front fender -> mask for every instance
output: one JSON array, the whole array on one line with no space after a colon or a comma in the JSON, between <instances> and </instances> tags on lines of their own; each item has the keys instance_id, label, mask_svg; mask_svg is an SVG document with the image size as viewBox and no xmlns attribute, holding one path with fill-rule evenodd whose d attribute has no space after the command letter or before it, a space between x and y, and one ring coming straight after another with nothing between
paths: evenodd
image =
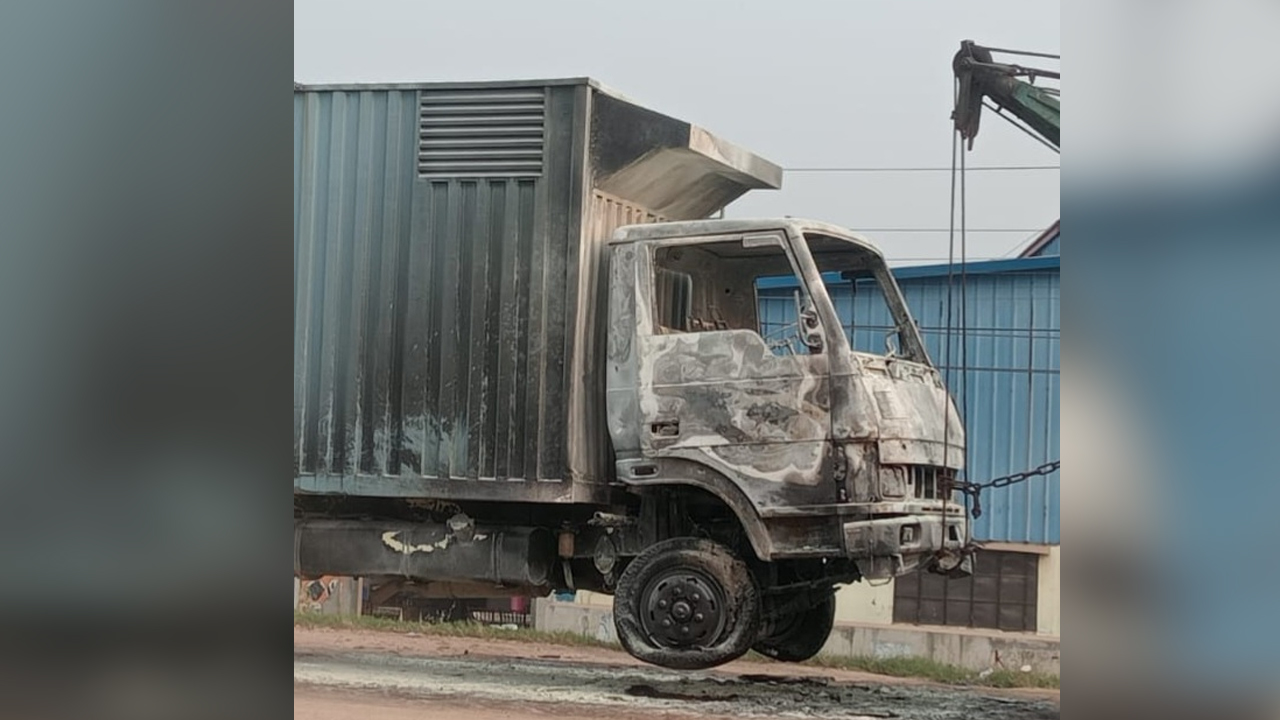
<instances>
[{"instance_id":1,"label":"front fender","mask_svg":"<svg viewBox=\"0 0 1280 720\"><path fill-rule=\"evenodd\" d=\"M690 486L709 492L726 504L739 520L757 557L765 563L774 557L774 545L767 529L757 509L742 490L728 477L702 464L677 458L619 460L616 465L618 478L629 487Z\"/></svg>"}]
</instances>

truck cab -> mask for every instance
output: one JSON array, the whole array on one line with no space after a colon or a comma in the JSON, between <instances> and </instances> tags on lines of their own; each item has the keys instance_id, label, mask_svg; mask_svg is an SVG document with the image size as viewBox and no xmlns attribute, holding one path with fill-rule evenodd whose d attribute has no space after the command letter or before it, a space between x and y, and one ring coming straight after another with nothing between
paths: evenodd
<instances>
[{"instance_id":1,"label":"truck cab","mask_svg":"<svg viewBox=\"0 0 1280 720\"><path fill-rule=\"evenodd\" d=\"M696 508L679 510L692 525L684 530L744 556L766 616L790 615L826 629L812 631L824 641L830 625L832 583L893 577L918 569L966 572L968 531L963 507L952 501L948 485L964 464L964 431L955 406L927 354L918 329L880 252L865 238L826 223L790 218L757 220L708 220L620 227L609 245L607 412L619 483L631 492L662 496L661 504L728 508L732 514L700 525ZM638 600L615 596L618 619L649 618L618 634L633 652L656 651L668 665L687 626L663 614L661 604L684 608L650 581ZM874 294L886 304L894 325L883 329L882 352L856 350L831 298L840 283ZM782 278L792 279L796 288L790 322L770 329L762 322L761 283ZM685 588L684 597L725 594L722 604L741 603L723 581L704 578ZM769 610L780 587L798 611ZM708 570L677 565L671 579ZM814 654L818 648L791 647L791 654ZM675 542L671 557L679 557L688 543ZM797 583L813 590L796 602ZM678 628L675 635L662 632L664 620Z\"/></svg>"}]
</instances>

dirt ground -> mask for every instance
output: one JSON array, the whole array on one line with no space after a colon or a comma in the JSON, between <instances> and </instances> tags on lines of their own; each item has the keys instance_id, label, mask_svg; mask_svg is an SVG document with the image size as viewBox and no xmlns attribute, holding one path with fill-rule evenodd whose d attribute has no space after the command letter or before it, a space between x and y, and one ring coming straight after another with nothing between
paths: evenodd
<instances>
[{"instance_id":1,"label":"dirt ground","mask_svg":"<svg viewBox=\"0 0 1280 720\"><path fill-rule=\"evenodd\" d=\"M584 720L604 717L619 720L754 718L758 717L932 720L984 718L1004 720L1060 717L1060 691L973 689L939 686L918 680L788 664L739 661L703 673L671 671L639 663L620 651L511 641L437 637L358 630L294 628L295 717L316 720L347 718L398 720L402 718L456 718L460 720Z\"/></svg>"}]
</instances>

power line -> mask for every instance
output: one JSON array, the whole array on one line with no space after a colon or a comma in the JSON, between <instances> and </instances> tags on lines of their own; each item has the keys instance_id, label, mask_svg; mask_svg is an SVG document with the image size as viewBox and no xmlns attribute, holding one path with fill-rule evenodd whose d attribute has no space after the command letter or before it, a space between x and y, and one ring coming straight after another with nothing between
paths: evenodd
<instances>
[{"instance_id":1,"label":"power line","mask_svg":"<svg viewBox=\"0 0 1280 720\"><path fill-rule=\"evenodd\" d=\"M787 172L851 172L950 172L951 168L947 167L797 167L783 169ZM978 166L966 168L968 172L979 171L1027 171L1060 170L1060 165L1015 165L1011 166Z\"/></svg>"},{"instance_id":2,"label":"power line","mask_svg":"<svg viewBox=\"0 0 1280 720\"><path fill-rule=\"evenodd\" d=\"M1029 246L1045 232L1042 230L1037 232L1030 234L1001 256L1002 258L1011 256L1022 251Z\"/></svg>"}]
</instances>

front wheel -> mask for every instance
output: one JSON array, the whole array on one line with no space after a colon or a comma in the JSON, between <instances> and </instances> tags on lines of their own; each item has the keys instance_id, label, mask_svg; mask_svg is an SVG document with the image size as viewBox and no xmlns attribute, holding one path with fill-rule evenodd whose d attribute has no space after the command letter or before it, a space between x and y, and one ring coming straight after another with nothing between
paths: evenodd
<instances>
[{"instance_id":1,"label":"front wheel","mask_svg":"<svg viewBox=\"0 0 1280 720\"><path fill-rule=\"evenodd\" d=\"M743 560L719 543L699 538L675 538L652 545L630 563L620 576L614 595L614 613L617 635L625 650L642 661L674 669L704 669L726 663L745 654L759 634L761 618L759 591L752 575Z\"/></svg>"},{"instance_id":2,"label":"front wheel","mask_svg":"<svg viewBox=\"0 0 1280 720\"><path fill-rule=\"evenodd\" d=\"M760 639L753 647L756 652L783 662L802 662L818 654L826 642L833 628L835 611L835 601L834 592L828 592L816 603L804 610L787 613L776 619L767 636Z\"/></svg>"}]
</instances>

